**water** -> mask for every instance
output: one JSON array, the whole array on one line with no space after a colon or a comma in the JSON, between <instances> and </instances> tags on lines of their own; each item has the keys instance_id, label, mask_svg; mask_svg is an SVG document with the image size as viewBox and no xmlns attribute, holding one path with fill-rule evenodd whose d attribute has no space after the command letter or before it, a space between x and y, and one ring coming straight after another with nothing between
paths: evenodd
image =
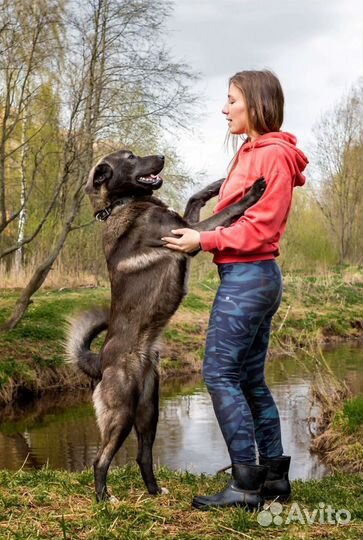
<instances>
[{"instance_id":1,"label":"water","mask_svg":"<svg viewBox=\"0 0 363 540\"><path fill-rule=\"evenodd\" d=\"M0 426L0 468L16 470L23 466L25 469L36 468L46 465L52 468L79 471L92 464L98 449L99 436L88 391L75 397L67 395L39 400L32 407L10 413L22 418L16 421L6 420ZM229 464L229 457L212 409L210 398L199 376L190 379L170 381L163 385L161 400L160 417L154 451L155 464L163 465L175 470L186 470L199 473L213 473ZM284 453L292 456L291 478L320 478L329 472L316 455L310 454L309 447L311 438L307 418L316 415L318 411L310 407L310 395L312 359L305 357L280 357L267 361L266 378L280 412ZM363 392L363 344L342 344L324 353L328 363L337 375L347 381L354 394ZM135 436L132 432L113 462L114 466L134 462L137 450Z\"/></svg>"}]
</instances>

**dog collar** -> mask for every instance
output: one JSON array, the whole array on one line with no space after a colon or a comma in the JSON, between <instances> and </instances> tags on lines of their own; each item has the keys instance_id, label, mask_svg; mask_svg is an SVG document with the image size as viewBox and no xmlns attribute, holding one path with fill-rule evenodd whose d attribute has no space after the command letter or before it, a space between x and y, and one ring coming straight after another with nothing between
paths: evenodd
<instances>
[{"instance_id":1,"label":"dog collar","mask_svg":"<svg viewBox=\"0 0 363 540\"><path fill-rule=\"evenodd\" d=\"M134 196L125 196L113 202L112 204L105 208L99 211L95 214L95 219L99 221L106 221L111 214L113 209L118 206L121 206L126 204L132 200L136 199L135 198Z\"/></svg>"}]
</instances>

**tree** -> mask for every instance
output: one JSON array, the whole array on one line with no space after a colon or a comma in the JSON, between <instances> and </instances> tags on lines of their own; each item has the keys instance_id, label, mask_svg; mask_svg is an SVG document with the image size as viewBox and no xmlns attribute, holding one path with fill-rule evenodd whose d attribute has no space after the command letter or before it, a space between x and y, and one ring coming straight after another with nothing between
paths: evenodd
<instances>
[{"instance_id":1,"label":"tree","mask_svg":"<svg viewBox=\"0 0 363 540\"><path fill-rule=\"evenodd\" d=\"M313 197L308 183L306 189L300 190L295 189L293 195L293 202L285 233L282 240L280 262L284 269L314 270L318 267L335 265L337 261L336 251L332 244L331 239L326 221L314 197Z\"/></svg>"},{"instance_id":2,"label":"tree","mask_svg":"<svg viewBox=\"0 0 363 540\"><path fill-rule=\"evenodd\" d=\"M2 4L3 29L0 33L0 208L0 233L8 233L2 234L0 246L0 258L16 252L15 261L18 270L22 261L23 246L33 240L41 230L56 200L56 195L49 201L48 209L29 235L25 235L27 208L30 197L37 182L38 173L37 166L41 160L38 142L38 154L33 161L32 171L28 166L31 147L46 126L49 113L48 104L40 99L42 86L51 79L52 71L59 60L59 35L61 28L60 17L64 6L61 0L14 1L4 0ZM43 123L39 122L39 114L35 115L35 110L39 113L40 105L46 108Z\"/></svg>"},{"instance_id":3,"label":"tree","mask_svg":"<svg viewBox=\"0 0 363 540\"><path fill-rule=\"evenodd\" d=\"M50 215L59 215L56 225L52 230L54 241L18 300L13 314L4 328L13 328L22 317L35 291L41 286L64 245L70 231L86 225L77 218L83 198L83 183L95 157L108 146L119 146L125 141L141 145L139 137L141 129L146 133L145 140L156 134L164 126L169 130L172 125L185 126L185 113L193 103L195 99L188 89L193 78L186 66L172 61L160 40L163 25L170 10L170 4L161 0L84 0L81 12L77 3L69 2L62 16L62 23L64 30L62 52L62 71L52 73L55 91L60 103L60 126L57 177L47 179L53 189L50 201L41 220L36 225L31 234L20 241L22 245L31 243L40 230L45 228ZM19 249L19 241L3 250L2 256L8 255ZM21 209L15 212L13 219L20 215ZM9 220L4 210L5 221Z\"/></svg>"},{"instance_id":4,"label":"tree","mask_svg":"<svg viewBox=\"0 0 363 540\"><path fill-rule=\"evenodd\" d=\"M363 205L363 80L360 80L352 89L332 110L327 112L315 126L315 142L313 152L313 157L316 164L316 172L317 186L315 190L316 200L330 228L336 246L339 253L339 264L354 260L361 260L361 250L357 253L355 237L358 232Z\"/></svg>"}]
</instances>

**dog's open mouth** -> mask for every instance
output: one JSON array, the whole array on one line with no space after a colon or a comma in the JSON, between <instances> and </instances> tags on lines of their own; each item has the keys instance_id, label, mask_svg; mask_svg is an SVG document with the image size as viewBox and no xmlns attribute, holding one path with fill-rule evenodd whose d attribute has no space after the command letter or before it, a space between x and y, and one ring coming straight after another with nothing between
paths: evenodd
<instances>
[{"instance_id":1,"label":"dog's open mouth","mask_svg":"<svg viewBox=\"0 0 363 540\"><path fill-rule=\"evenodd\" d=\"M138 182L144 185L148 185L154 189L160 187L163 181L161 177L158 175L149 174L151 175L143 176L137 178L137 182Z\"/></svg>"}]
</instances>

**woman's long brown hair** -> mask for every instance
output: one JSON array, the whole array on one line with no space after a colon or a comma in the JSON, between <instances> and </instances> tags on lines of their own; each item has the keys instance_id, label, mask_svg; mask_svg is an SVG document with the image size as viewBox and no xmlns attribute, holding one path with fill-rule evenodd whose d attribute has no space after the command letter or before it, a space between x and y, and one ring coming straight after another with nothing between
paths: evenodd
<instances>
[{"instance_id":1,"label":"woman's long brown hair","mask_svg":"<svg viewBox=\"0 0 363 540\"><path fill-rule=\"evenodd\" d=\"M257 132L261 135L266 133L279 131L283 122L284 110L284 94L279 80L275 74L269 70L247 70L236 73L229 80L229 85L234 84L243 94L247 109L248 131L253 130ZM238 152L237 145L239 140L238 136L232 136L232 146L235 152L235 155L231 161L228 169L229 173L233 167ZM228 143L230 139L230 134L227 134L226 141Z\"/></svg>"}]
</instances>

